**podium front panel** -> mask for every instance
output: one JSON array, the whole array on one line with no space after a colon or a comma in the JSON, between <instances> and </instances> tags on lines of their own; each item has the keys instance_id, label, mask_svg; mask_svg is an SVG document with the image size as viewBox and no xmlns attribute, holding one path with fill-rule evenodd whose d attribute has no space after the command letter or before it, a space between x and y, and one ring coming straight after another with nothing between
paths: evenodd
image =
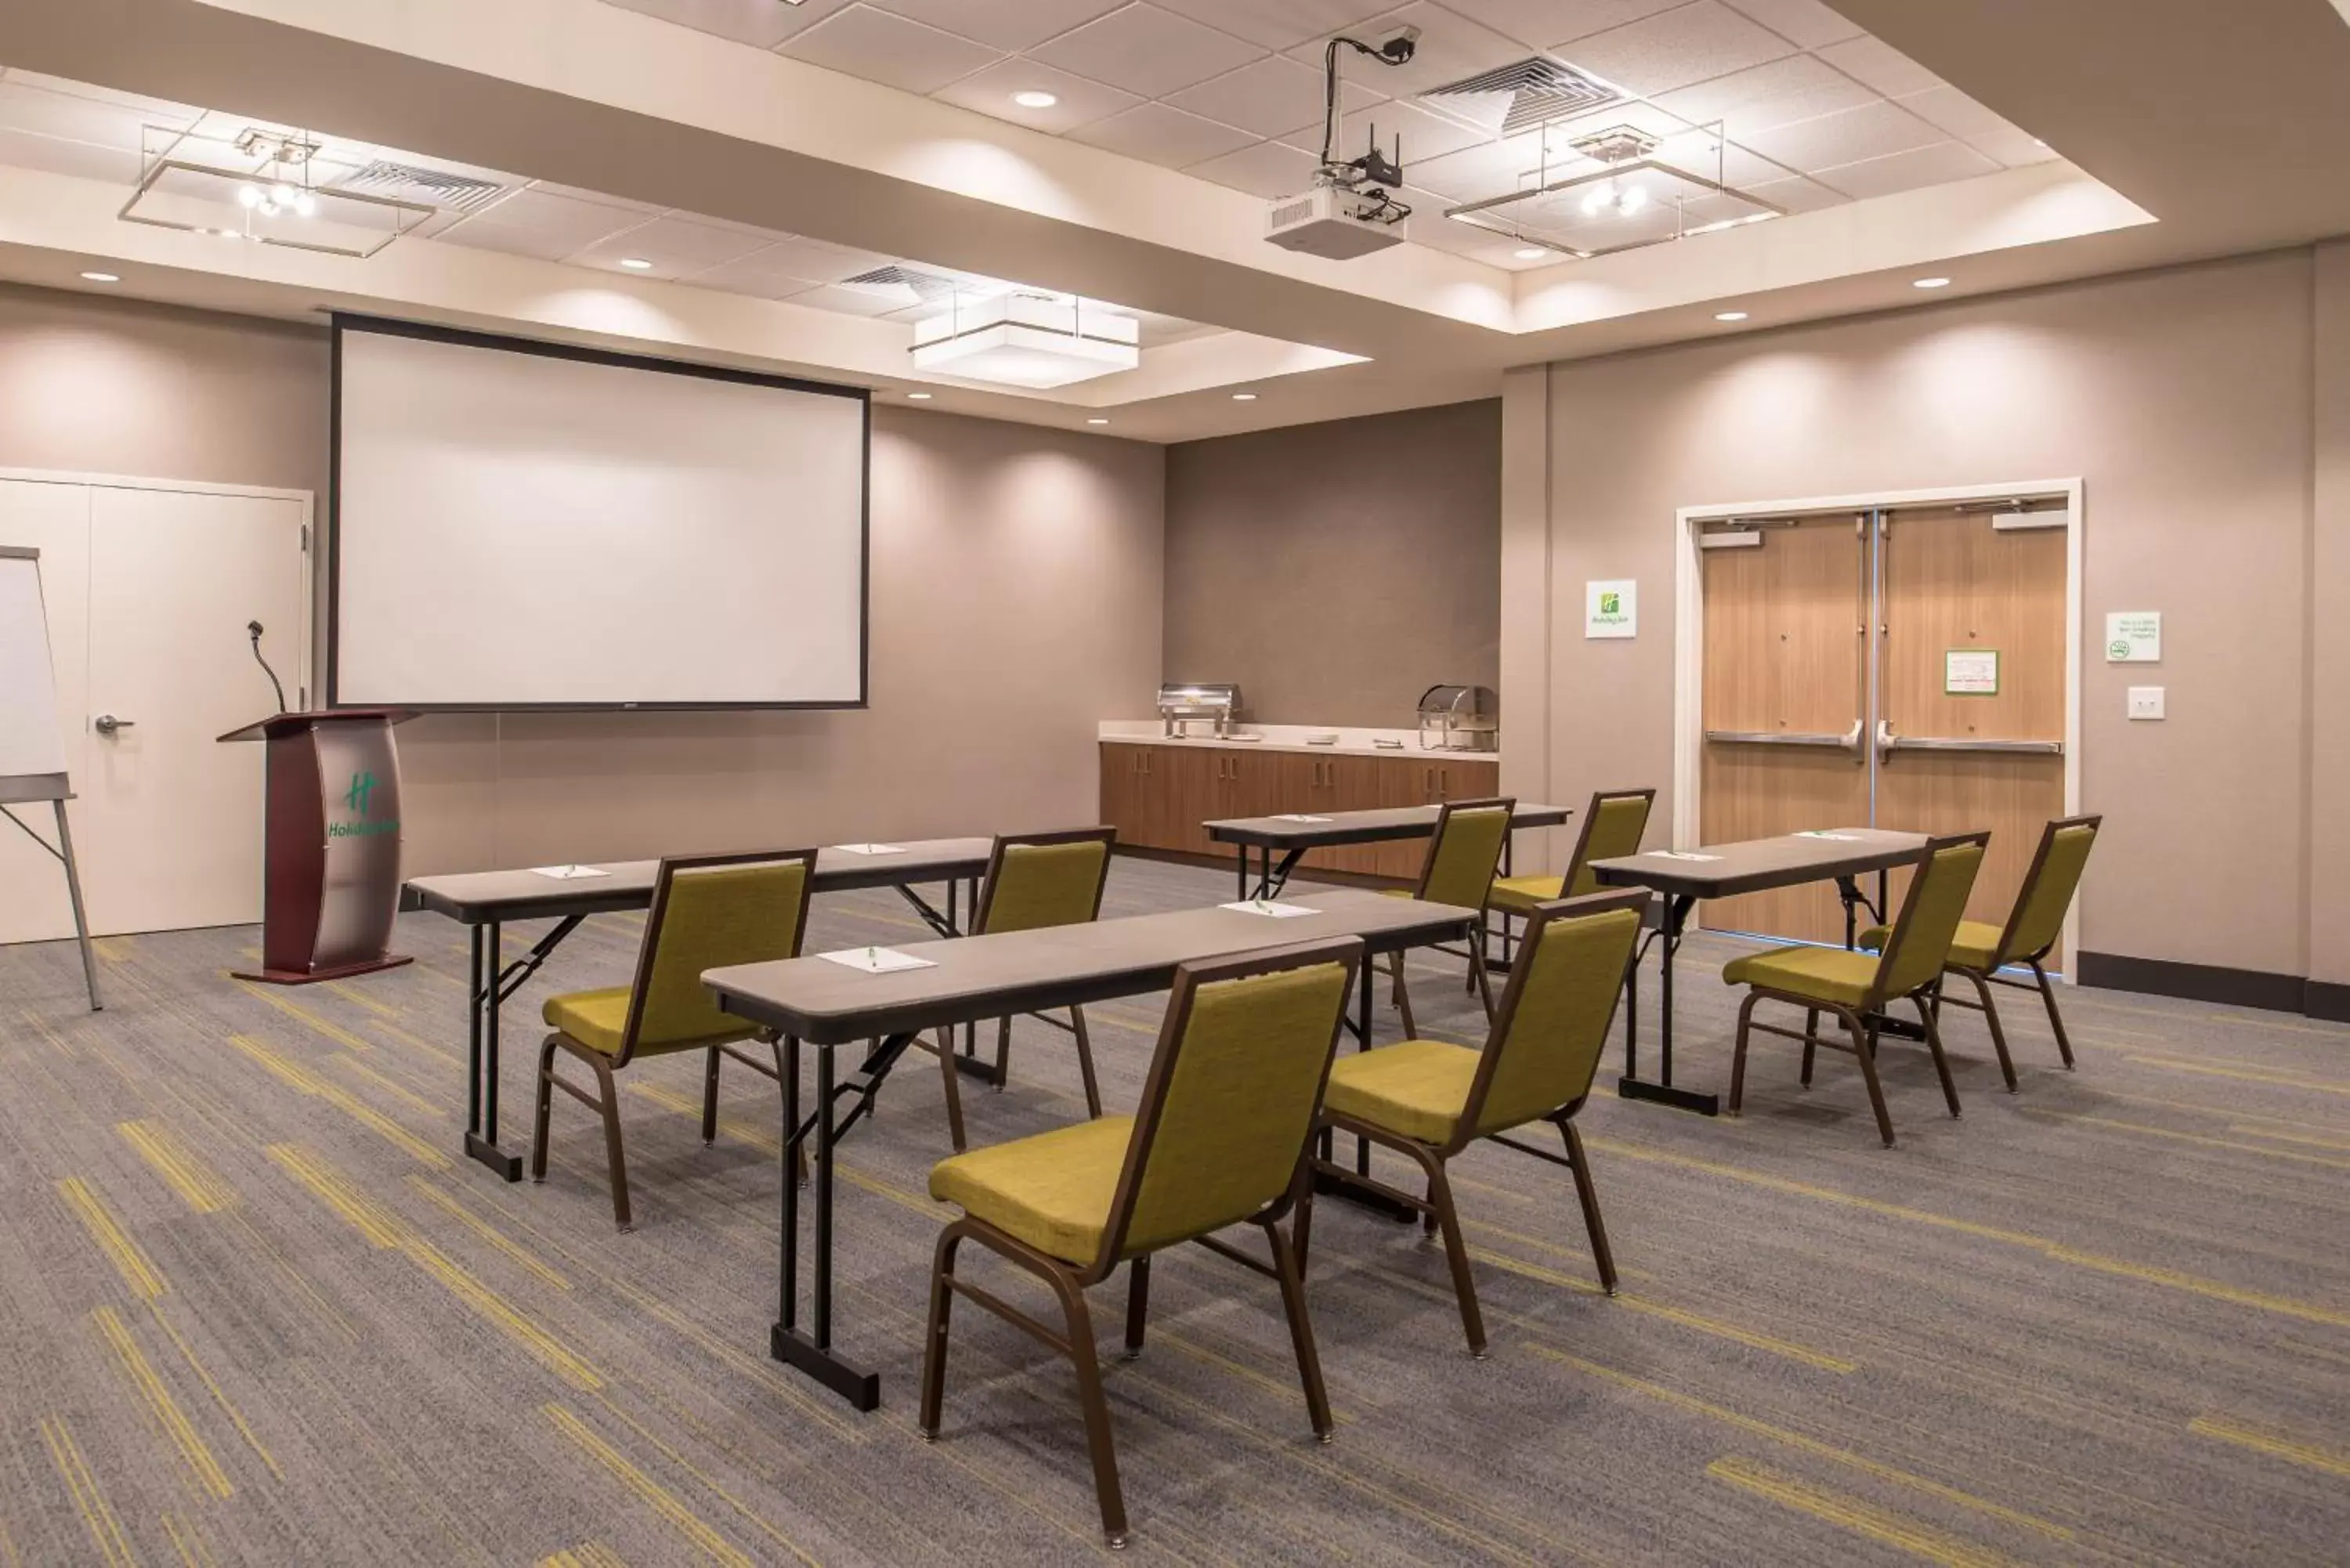
<instances>
[{"instance_id":1,"label":"podium front panel","mask_svg":"<svg viewBox=\"0 0 2350 1568\"><path fill-rule=\"evenodd\" d=\"M311 967L328 970L382 959L391 936L400 879L401 801L396 747L390 725L379 722L320 725L314 731L324 832L325 873Z\"/></svg>"}]
</instances>

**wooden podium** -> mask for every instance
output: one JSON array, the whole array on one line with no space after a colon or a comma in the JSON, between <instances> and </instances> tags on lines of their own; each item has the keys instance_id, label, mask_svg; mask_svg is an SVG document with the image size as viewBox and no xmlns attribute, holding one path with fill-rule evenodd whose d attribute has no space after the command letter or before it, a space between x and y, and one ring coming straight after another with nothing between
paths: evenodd
<instances>
[{"instance_id":1,"label":"wooden podium","mask_svg":"<svg viewBox=\"0 0 2350 1568\"><path fill-rule=\"evenodd\" d=\"M276 984L306 984L395 967L411 960L387 952L400 890L400 789L392 727L416 716L413 710L353 708L279 714L218 737L219 742L266 742L265 867L262 968L234 978Z\"/></svg>"}]
</instances>

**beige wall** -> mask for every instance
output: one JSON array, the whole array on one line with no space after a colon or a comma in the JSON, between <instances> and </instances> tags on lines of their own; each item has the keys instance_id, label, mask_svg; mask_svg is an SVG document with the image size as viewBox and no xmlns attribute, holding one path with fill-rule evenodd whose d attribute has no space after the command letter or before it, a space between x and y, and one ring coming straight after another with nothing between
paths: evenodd
<instances>
[{"instance_id":1,"label":"beige wall","mask_svg":"<svg viewBox=\"0 0 2350 1568\"><path fill-rule=\"evenodd\" d=\"M1249 718L1264 722L1410 727L1421 691L1439 681L1498 685L1501 404L1486 400L1178 444L1168 449L1165 670L1170 679L1239 681Z\"/></svg>"},{"instance_id":2,"label":"beige wall","mask_svg":"<svg viewBox=\"0 0 2350 1568\"><path fill-rule=\"evenodd\" d=\"M1159 670L1164 454L1152 445L877 406L872 474L871 707L818 713L435 715L401 730L411 873L745 846L968 833L1091 822L1097 808L1096 724L1103 717L1147 712ZM324 330L51 293L0 288L0 465L313 489L323 522L328 439L329 352Z\"/></svg>"},{"instance_id":3,"label":"beige wall","mask_svg":"<svg viewBox=\"0 0 2350 1568\"><path fill-rule=\"evenodd\" d=\"M2315 287L2320 262L2303 250L1554 367L1513 379L1513 397L1547 407L1512 424L1510 493L1546 491L1551 594L1507 599L1504 666L1542 670L1538 691L1504 691L1504 709L1543 701L1552 721L1544 751L1527 755L1524 726L1504 740L1513 787L1575 800L1598 785L1672 782L1674 513L1680 506L2080 476L2085 485L2082 804L2106 815L2107 835L2084 895L2084 950L2300 975L2313 965L2306 870L2327 856L2349 863L2338 805L2349 764L2340 717L2350 666L2339 624L2350 544L2350 498L2343 494L2350 420L2343 406L2345 269L2338 253L2323 259L2333 324L2330 527L2313 535ZM1586 578L1636 576L1643 589L1639 638L1588 643L1575 624ZM2096 652L2106 611L2161 610L2165 657L2159 667L2107 666ZM2124 687L2134 682L2167 685L2169 719L2157 725L2124 720ZM2313 712L2323 707L2334 802L2312 794ZM2350 974L2343 911L2332 912L2319 973ZM2313 591L2331 606L2321 662L2312 661Z\"/></svg>"}]
</instances>

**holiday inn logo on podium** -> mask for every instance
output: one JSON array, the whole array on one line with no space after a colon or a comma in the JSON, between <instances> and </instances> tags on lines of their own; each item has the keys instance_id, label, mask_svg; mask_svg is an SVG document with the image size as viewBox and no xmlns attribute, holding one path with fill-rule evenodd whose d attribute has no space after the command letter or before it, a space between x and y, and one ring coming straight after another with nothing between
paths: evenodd
<instances>
[{"instance_id":1,"label":"holiday inn logo on podium","mask_svg":"<svg viewBox=\"0 0 2350 1568\"><path fill-rule=\"evenodd\" d=\"M397 819L369 821L377 779L371 771L362 770L352 774L348 788L339 799L351 815L352 820L329 823L328 831L330 838L369 836L398 833L400 825Z\"/></svg>"}]
</instances>

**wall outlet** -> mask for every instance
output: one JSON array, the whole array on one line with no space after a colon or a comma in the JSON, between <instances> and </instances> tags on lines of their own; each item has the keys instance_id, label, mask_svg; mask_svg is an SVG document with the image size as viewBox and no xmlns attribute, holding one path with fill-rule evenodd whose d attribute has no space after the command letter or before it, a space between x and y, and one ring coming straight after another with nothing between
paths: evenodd
<instances>
[{"instance_id":1,"label":"wall outlet","mask_svg":"<svg viewBox=\"0 0 2350 1568\"><path fill-rule=\"evenodd\" d=\"M2158 686L2127 688L2126 717L2132 721L2160 721L2165 719L2166 688Z\"/></svg>"}]
</instances>

